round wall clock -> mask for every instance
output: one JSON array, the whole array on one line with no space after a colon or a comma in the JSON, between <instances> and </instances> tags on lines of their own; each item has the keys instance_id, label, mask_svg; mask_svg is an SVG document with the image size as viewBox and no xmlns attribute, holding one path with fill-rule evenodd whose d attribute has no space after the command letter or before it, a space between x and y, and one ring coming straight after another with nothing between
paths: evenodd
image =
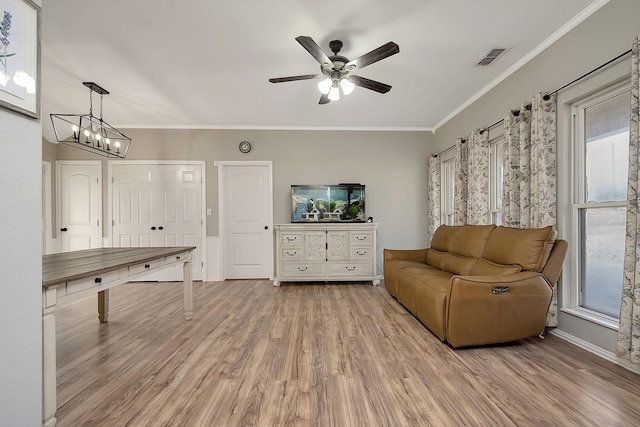
<instances>
[{"instance_id":1,"label":"round wall clock","mask_svg":"<svg viewBox=\"0 0 640 427\"><path fill-rule=\"evenodd\" d=\"M239 145L239 148L240 152L245 153L245 154L250 152L252 147L251 148L251 144L247 141L241 141Z\"/></svg>"}]
</instances>

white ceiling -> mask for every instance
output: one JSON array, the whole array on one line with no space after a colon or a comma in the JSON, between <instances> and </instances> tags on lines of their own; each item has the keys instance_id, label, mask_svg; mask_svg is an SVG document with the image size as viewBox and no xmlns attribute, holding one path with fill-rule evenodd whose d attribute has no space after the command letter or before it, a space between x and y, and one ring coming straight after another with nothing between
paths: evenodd
<instances>
[{"instance_id":1,"label":"white ceiling","mask_svg":"<svg viewBox=\"0 0 640 427\"><path fill-rule=\"evenodd\" d=\"M434 130L474 99L527 61L609 0L384 0L318 1L282 0L275 1L161 0L46 0L42 12L42 112L45 137L51 137L49 113L81 113L89 110L89 91L81 82L94 81L112 93L104 97L104 119L117 127L237 128L300 129L330 128ZM398 44L401 52L354 73L392 86L390 93L382 94L357 87L351 95L326 105L318 105L319 95L315 80L271 84L268 78L319 73L320 65L293 39L300 34L312 37L329 56L329 40L340 39L344 44L341 54L353 59L391 40ZM492 47L509 47L508 51L487 68L474 65Z\"/></svg>"}]
</instances>

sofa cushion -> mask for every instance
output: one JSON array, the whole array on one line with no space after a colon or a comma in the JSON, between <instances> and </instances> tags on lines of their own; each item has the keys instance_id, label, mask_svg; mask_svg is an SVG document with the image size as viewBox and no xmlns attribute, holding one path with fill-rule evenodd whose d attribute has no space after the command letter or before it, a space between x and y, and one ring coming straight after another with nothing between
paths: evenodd
<instances>
[{"instance_id":1,"label":"sofa cushion","mask_svg":"<svg viewBox=\"0 0 640 427\"><path fill-rule=\"evenodd\" d=\"M510 265L506 265L498 264L492 262L484 259L479 259L477 263L473 267L471 270L470 275L484 276L491 275L505 275L517 273L522 270L521 266L517 264Z\"/></svg>"},{"instance_id":2,"label":"sofa cushion","mask_svg":"<svg viewBox=\"0 0 640 427\"><path fill-rule=\"evenodd\" d=\"M454 254L479 258L482 256L487 240L496 226L494 225L471 225L453 226L441 225L435 232L431 242L431 248L444 252L448 252Z\"/></svg>"},{"instance_id":3,"label":"sofa cushion","mask_svg":"<svg viewBox=\"0 0 640 427\"><path fill-rule=\"evenodd\" d=\"M517 264L521 266L523 270L528 270L540 272L546 263L557 236L557 232L553 226L535 229L518 229L499 226L495 228L491 234L486 244L482 258L497 264Z\"/></svg>"},{"instance_id":4,"label":"sofa cushion","mask_svg":"<svg viewBox=\"0 0 640 427\"><path fill-rule=\"evenodd\" d=\"M445 260L451 255L447 252L444 252L431 248L427 251L426 258L426 263L431 266L444 271Z\"/></svg>"},{"instance_id":5,"label":"sofa cushion","mask_svg":"<svg viewBox=\"0 0 640 427\"><path fill-rule=\"evenodd\" d=\"M403 269L410 267L417 268L429 269L433 268L423 263L406 260L394 259L396 260L385 261L385 279L384 284L391 295L397 297L398 291L398 273Z\"/></svg>"},{"instance_id":6,"label":"sofa cushion","mask_svg":"<svg viewBox=\"0 0 640 427\"><path fill-rule=\"evenodd\" d=\"M447 271L456 275L469 275L474 267L478 262L478 258L462 256L452 254L447 258L445 259L444 266L443 270Z\"/></svg>"}]
</instances>

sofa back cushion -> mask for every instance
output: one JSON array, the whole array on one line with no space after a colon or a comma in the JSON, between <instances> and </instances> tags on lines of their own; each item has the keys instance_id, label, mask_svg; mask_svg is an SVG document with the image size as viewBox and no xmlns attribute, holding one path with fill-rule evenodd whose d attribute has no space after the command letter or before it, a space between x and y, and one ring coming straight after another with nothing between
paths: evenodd
<instances>
[{"instance_id":1,"label":"sofa back cushion","mask_svg":"<svg viewBox=\"0 0 640 427\"><path fill-rule=\"evenodd\" d=\"M447 252L458 255L469 257L480 258L482 256L487 240L496 226L494 225L469 225L455 226L441 225L435 232L431 242L431 248L435 249L442 252Z\"/></svg>"},{"instance_id":2,"label":"sofa back cushion","mask_svg":"<svg viewBox=\"0 0 640 427\"><path fill-rule=\"evenodd\" d=\"M483 258L497 264L517 264L521 266L523 270L527 270L540 272L546 263L557 236L557 232L553 226L535 229L519 229L499 226L494 229L489 238L484 249Z\"/></svg>"},{"instance_id":3,"label":"sofa back cushion","mask_svg":"<svg viewBox=\"0 0 640 427\"><path fill-rule=\"evenodd\" d=\"M484 259L480 259L474 266L471 270L470 275L480 276L499 275L505 275L518 273L522 270L521 266L516 264L510 265L506 265L498 264L488 261Z\"/></svg>"},{"instance_id":4,"label":"sofa back cushion","mask_svg":"<svg viewBox=\"0 0 640 427\"><path fill-rule=\"evenodd\" d=\"M426 263L431 266L440 270L452 273L456 275L469 275L479 259L474 257L461 256L447 252L443 252L430 248L427 253L426 258Z\"/></svg>"}]
</instances>

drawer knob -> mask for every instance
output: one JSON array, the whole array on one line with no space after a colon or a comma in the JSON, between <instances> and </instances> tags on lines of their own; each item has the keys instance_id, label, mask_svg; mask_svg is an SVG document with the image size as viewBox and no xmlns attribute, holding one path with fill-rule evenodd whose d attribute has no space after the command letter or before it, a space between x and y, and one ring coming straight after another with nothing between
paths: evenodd
<instances>
[{"instance_id":1,"label":"drawer knob","mask_svg":"<svg viewBox=\"0 0 640 427\"><path fill-rule=\"evenodd\" d=\"M100 277L96 277L94 281L95 281L96 284L100 284L102 282L102 278Z\"/></svg>"},{"instance_id":2,"label":"drawer knob","mask_svg":"<svg viewBox=\"0 0 640 427\"><path fill-rule=\"evenodd\" d=\"M357 240L362 241L366 240L366 236L356 236Z\"/></svg>"},{"instance_id":3,"label":"drawer knob","mask_svg":"<svg viewBox=\"0 0 640 427\"><path fill-rule=\"evenodd\" d=\"M290 242L297 240L297 237L287 237L287 241Z\"/></svg>"},{"instance_id":4,"label":"drawer knob","mask_svg":"<svg viewBox=\"0 0 640 427\"><path fill-rule=\"evenodd\" d=\"M151 268L150 267L150 264L145 264L144 268L147 269Z\"/></svg>"},{"instance_id":5,"label":"drawer knob","mask_svg":"<svg viewBox=\"0 0 640 427\"><path fill-rule=\"evenodd\" d=\"M349 271L353 271L357 268L355 266L349 267L350 266L345 266L346 270Z\"/></svg>"},{"instance_id":6,"label":"drawer knob","mask_svg":"<svg viewBox=\"0 0 640 427\"><path fill-rule=\"evenodd\" d=\"M286 251L287 255L291 256L295 256L297 252L295 251L291 252L287 251L287 253Z\"/></svg>"},{"instance_id":7,"label":"drawer knob","mask_svg":"<svg viewBox=\"0 0 640 427\"><path fill-rule=\"evenodd\" d=\"M365 255L368 253L365 251L356 251L357 255L363 256L361 255Z\"/></svg>"},{"instance_id":8,"label":"drawer knob","mask_svg":"<svg viewBox=\"0 0 640 427\"><path fill-rule=\"evenodd\" d=\"M176 260L180 260L182 258L180 256L176 256Z\"/></svg>"},{"instance_id":9,"label":"drawer knob","mask_svg":"<svg viewBox=\"0 0 640 427\"><path fill-rule=\"evenodd\" d=\"M306 267L297 267L298 271L304 272L302 271L307 271L308 267L304 266Z\"/></svg>"}]
</instances>

